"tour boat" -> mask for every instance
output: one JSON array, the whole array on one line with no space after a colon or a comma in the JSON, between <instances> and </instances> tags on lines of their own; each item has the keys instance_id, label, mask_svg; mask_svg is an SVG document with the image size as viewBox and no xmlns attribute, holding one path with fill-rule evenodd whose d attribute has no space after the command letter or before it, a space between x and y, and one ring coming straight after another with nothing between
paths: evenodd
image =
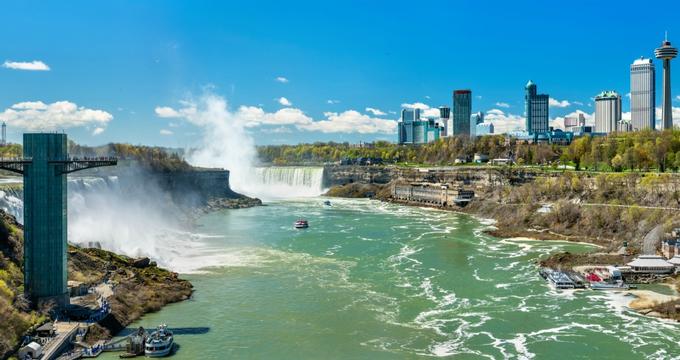
<instances>
[{"instance_id":1,"label":"tour boat","mask_svg":"<svg viewBox=\"0 0 680 360\"><path fill-rule=\"evenodd\" d=\"M331 202L329 200L325 200L327 201L324 201L324 205L329 206L331 206Z\"/></svg>"},{"instance_id":2,"label":"tour boat","mask_svg":"<svg viewBox=\"0 0 680 360\"><path fill-rule=\"evenodd\" d=\"M148 336L145 342L145 355L148 357L163 357L168 355L172 351L174 344L173 335L171 331L167 329L167 325L163 324L157 327L157 329Z\"/></svg>"},{"instance_id":3,"label":"tour boat","mask_svg":"<svg viewBox=\"0 0 680 360\"><path fill-rule=\"evenodd\" d=\"M301 229L308 228L309 226L308 221L303 219L298 219L300 220L295 221L294 226L297 229Z\"/></svg>"},{"instance_id":4,"label":"tour boat","mask_svg":"<svg viewBox=\"0 0 680 360\"><path fill-rule=\"evenodd\" d=\"M614 283L600 282L595 282L591 283L591 289L596 290L629 290L630 286L624 283L620 280L618 280Z\"/></svg>"},{"instance_id":5,"label":"tour boat","mask_svg":"<svg viewBox=\"0 0 680 360\"><path fill-rule=\"evenodd\" d=\"M556 289L573 289L577 287L573 280L564 272L547 268L542 268L544 269L539 270L539 274L545 279Z\"/></svg>"}]
</instances>

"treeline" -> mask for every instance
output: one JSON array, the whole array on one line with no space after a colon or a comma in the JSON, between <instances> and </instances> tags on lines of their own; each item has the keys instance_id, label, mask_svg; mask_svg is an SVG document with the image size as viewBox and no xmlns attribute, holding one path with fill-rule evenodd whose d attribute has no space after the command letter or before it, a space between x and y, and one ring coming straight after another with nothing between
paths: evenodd
<instances>
[{"instance_id":1,"label":"treeline","mask_svg":"<svg viewBox=\"0 0 680 360\"><path fill-rule=\"evenodd\" d=\"M336 162L346 158L370 157L383 159L385 163L436 165L452 165L458 157L471 160L475 153L486 154L491 158L513 158L518 165L535 165L556 167L560 165L572 166L578 170L583 169L601 171L678 171L680 167L680 130L667 130L662 132L654 131L645 131L626 133L615 133L605 137L580 137L568 145L546 144L531 144L501 135L484 136L473 139L461 137L447 137L431 143L416 146L408 145L399 145L384 141L358 146L347 143L321 143L290 145L271 145L258 147L258 154L261 162L281 165L314 164Z\"/></svg>"},{"instance_id":2,"label":"treeline","mask_svg":"<svg viewBox=\"0 0 680 360\"><path fill-rule=\"evenodd\" d=\"M93 147L83 146L70 142L68 151L71 156L78 157L93 157L112 156L124 161L133 161L141 165L157 171L177 171L188 170L192 168L185 160L179 152L175 150L159 147L115 143L111 143L101 146Z\"/></svg>"}]
</instances>

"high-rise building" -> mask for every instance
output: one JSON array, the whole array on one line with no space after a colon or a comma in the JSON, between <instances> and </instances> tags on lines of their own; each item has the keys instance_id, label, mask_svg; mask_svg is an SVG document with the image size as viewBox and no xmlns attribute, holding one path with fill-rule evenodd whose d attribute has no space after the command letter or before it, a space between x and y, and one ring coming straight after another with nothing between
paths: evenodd
<instances>
[{"instance_id":1,"label":"high-rise building","mask_svg":"<svg viewBox=\"0 0 680 360\"><path fill-rule=\"evenodd\" d=\"M477 125L483 123L484 121L484 113L482 112L478 112L476 113L471 115L470 122L470 127L471 131L470 136L473 137L477 135L476 131L477 129Z\"/></svg>"},{"instance_id":2,"label":"high-rise building","mask_svg":"<svg viewBox=\"0 0 680 360\"><path fill-rule=\"evenodd\" d=\"M470 136L471 132L470 120L471 116L471 90L455 90L453 93L453 130L452 135L457 136L459 135Z\"/></svg>"},{"instance_id":3,"label":"high-rise building","mask_svg":"<svg viewBox=\"0 0 680 360\"><path fill-rule=\"evenodd\" d=\"M6 130L6 123L4 122L2 123L2 127L1 136L0 145L4 146L7 145Z\"/></svg>"},{"instance_id":4,"label":"high-rise building","mask_svg":"<svg viewBox=\"0 0 680 360\"><path fill-rule=\"evenodd\" d=\"M448 136L451 134L452 130L452 124L450 124L451 116L451 109L447 106L440 106L439 109L442 132L441 136Z\"/></svg>"},{"instance_id":5,"label":"high-rise building","mask_svg":"<svg viewBox=\"0 0 680 360\"><path fill-rule=\"evenodd\" d=\"M678 55L678 51L677 48L672 47L670 42L667 38L662 42L662 46L656 49L655 50L655 57L663 60L663 90L662 95L663 99L662 104L662 111L663 129L673 129L672 107L671 84L671 72L670 61Z\"/></svg>"},{"instance_id":6,"label":"high-rise building","mask_svg":"<svg viewBox=\"0 0 680 360\"><path fill-rule=\"evenodd\" d=\"M434 118L426 119L421 119L421 113L420 109L402 109L401 118L398 122L398 144L421 144L433 141L439 139L440 133L440 127Z\"/></svg>"},{"instance_id":7,"label":"high-rise building","mask_svg":"<svg viewBox=\"0 0 680 360\"><path fill-rule=\"evenodd\" d=\"M633 131L648 129L655 130L655 68L651 59L646 59L641 57L631 65L631 120Z\"/></svg>"},{"instance_id":8,"label":"high-rise building","mask_svg":"<svg viewBox=\"0 0 680 360\"><path fill-rule=\"evenodd\" d=\"M595 132L602 133L610 133L618 130L618 125L622 118L622 99L620 95L613 91L604 91L595 97Z\"/></svg>"},{"instance_id":9,"label":"high-rise building","mask_svg":"<svg viewBox=\"0 0 680 360\"><path fill-rule=\"evenodd\" d=\"M525 100L526 132L531 135L534 134L547 133L549 130L549 94L537 94L537 86L530 79L525 88Z\"/></svg>"},{"instance_id":10,"label":"high-rise building","mask_svg":"<svg viewBox=\"0 0 680 360\"><path fill-rule=\"evenodd\" d=\"M493 123L481 123L476 125L476 136L481 136L494 134L494 127Z\"/></svg>"},{"instance_id":11,"label":"high-rise building","mask_svg":"<svg viewBox=\"0 0 680 360\"><path fill-rule=\"evenodd\" d=\"M564 119L564 127L566 131L571 131L572 128L578 127L585 126L585 116L581 113L580 112L572 116L565 116Z\"/></svg>"}]
</instances>

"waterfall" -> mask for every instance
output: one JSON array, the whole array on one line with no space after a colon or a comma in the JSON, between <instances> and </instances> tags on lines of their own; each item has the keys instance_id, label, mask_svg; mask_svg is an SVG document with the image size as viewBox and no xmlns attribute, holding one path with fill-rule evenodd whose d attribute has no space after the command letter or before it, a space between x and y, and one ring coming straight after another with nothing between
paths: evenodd
<instances>
[{"instance_id":1,"label":"waterfall","mask_svg":"<svg viewBox=\"0 0 680 360\"><path fill-rule=\"evenodd\" d=\"M17 186L13 186L11 187L3 188L0 192L0 208L10 215L14 216L19 223L23 223L23 191L21 187Z\"/></svg>"},{"instance_id":2,"label":"waterfall","mask_svg":"<svg viewBox=\"0 0 680 360\"><path fill-rule=\"evenodd\" d=\"M68 199L69 205L75 205L76 209L80 207L83 201L83 195L89 192L107 190L118 189L118 179L114 176L104 178L100 177L81 177L68 179ZM23 224L23 207L23 186L21 178L5 178L0 180L0 208L9 214L15 217L18 222Z\"/></svg>"},{"instance_id":3,"label":"waterfall","mask_svg":"<svg viewBox=\"0 0 680 360\"><path fill-rule=\"evenodd\" d=\"M324 192L323 181L323 175L324 171L323 167L261 167L255 169L252 183L245 191L250 195L265 199L278 198L311 197L320 195Z\"/></svg>"}]
</instances>

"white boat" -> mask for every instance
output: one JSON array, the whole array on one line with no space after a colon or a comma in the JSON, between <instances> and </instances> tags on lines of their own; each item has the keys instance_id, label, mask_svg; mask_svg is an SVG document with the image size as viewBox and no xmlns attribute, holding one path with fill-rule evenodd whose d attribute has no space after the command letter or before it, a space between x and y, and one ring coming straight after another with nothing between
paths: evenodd
<instances>
[{"instance_id":1,"label":"white boat","mask_svg":"<svg viewBox=\"0 0 680 360\"><path fill-rule=\"evenodd\" d=\"M626 284L621 280L617 280L617 281L613 283L601 282L595 282L591 283L591 289L596 290L629 290L630 286Z\"/></svg>"},{"instance_id":2,"label":"white boat","mask_svg":"<svg viewBox=\"0 0 680 360\"><path fill-rule=\"evenodd\" d=\"M149 335L146 339L145 344L145 355L148 357L163 357L168 355L172 350L174 345L174 341L172 332L167 329L167 325L163 324L158 326L156 330Z\"/></svg>"},{"instance_id":3,"label":"white boat","mask_svg":"<svg viewBox=\"0 0 680 360\"><path fill-rule=\"evenodd\" d=\"M539 271L539 274L545 279L556 289L572 289L576 288L576 285L572 279L565 273L561 271L545 268Z\"/></svg>"}]
</instances>

